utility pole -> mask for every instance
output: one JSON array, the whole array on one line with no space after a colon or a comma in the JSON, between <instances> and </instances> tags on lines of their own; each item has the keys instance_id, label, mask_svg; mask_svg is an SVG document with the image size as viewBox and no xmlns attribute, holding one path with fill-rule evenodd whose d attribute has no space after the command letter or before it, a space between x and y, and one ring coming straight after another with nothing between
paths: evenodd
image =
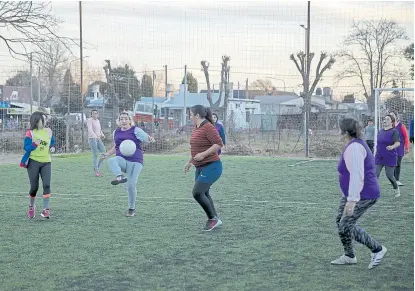
<instances>
[{"instance_id":1,"label":"utility pole","mask_svg":"<svg viewBox=\"0 0 415 291\"><path fill-rule=\"evenodd\" d=\"M40 104L41 100L40 93L40 85L41 87L40 80L40 73L41 69L39 65L38 70L38 83L37 81L38 85L38 106L42 105Z\"/></svg>"},{"instance_id":2,"label":"utility pole","mask_svg":"<svg viewBox=\"0 0 415 291\"><path fill-rule=\"evenodd\" d=\"M84 102L82 94L83 94L83 46L83 42L82 35L83 37L82 28L82 1L79 1L79 13L80 33L80 85L81 103L82 101L81 108L81 119L82 147L82 151L86 150L85 149L85 145L84 138L85 140L84 131Z\"/></svg>"},{"instance_id":3,"label":"utility pole","mask_svg":"<svg viewBox=\"0 0 415 291\"><path fill-rule=\"evenodd\" d=\"M169 111L168 108L164 108L164 129L167 131L169 127L168 124ZM167 69L167 65L165 65L165 96L167 101L168 95L168 88Z\"/></svg>"},{"instance_id":4,"label":"utility pole","mask_svg":"<svg viewBox=\"0 0 415 291\"><path fill-rule=\"evenodd\" d=\"M184 99L183 112L183 124L181 125L185 126L186 124L187 111L186 100L187 82L187 65L185 65L184 72L185 73L184 78L184 94L183 101Z\"/></svg>"},{"instance_id":5,"label":"utility pole","mask_svg":"<svg viewBox=\"0 0 415 291\"><path fill-rule=\"evenodd\" d=\"M33 65L32 58L32 54L31 52L29 56L30 62L30 114L34 113L33 112Z\"/></svg>"},{"instance_id":6,"label":"utility pole","mask_svg":"<svg viewBox=\"0 0 415 291\"><path fill-rule=\"evenodd\" d=\"M155 120L156 116L155 111L155 104L154 100L155 94L155 87L156 75L154 70L152 75L153 79L152 86L153 84L152 105L152 113L151 126L152 134L154 130L153 129L155 126Z\"/></svg>"},{"instance_id":7,"label":"utility pole","mask_svg":"<svg viewBox=\"0 0 415 291\"><path fill-rule=\"evenodd\" d=\"M310 80L310 57L309 59L310 51L310 1L308 1L307 16L307 27L301 25L305 30L305 64L304 68L306 77L304 84L304 90L303 94L304 104L304 147L305 157L309 157L309 121L310 117L311 97L312 93L309 92Z\"/></svg>"}]
</instances>

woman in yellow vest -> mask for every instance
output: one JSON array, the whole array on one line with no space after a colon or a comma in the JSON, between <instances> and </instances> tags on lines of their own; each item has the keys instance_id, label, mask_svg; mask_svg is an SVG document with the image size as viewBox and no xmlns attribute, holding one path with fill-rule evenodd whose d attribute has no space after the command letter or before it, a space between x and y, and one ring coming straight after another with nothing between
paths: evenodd
<instances>
[{"instance_id":1,"label":"woman in yellow vest","mask_svg":"<svg viewBox=\"0 0 415 291\"><path fill-rule=\"evenodd\" d=\"M49 219L50 215L49 201L51 193L50 187L51 177L51 153L55 152L55 141L51 129L45 127L45 121L46 117L43 112L34 112L30 118L30 129L26 133L24 141L24 146L25 154L20 164L20 166L27 168L28 175L30 183L29 199L29 205L28 216L30 219L35 217L35 200L39 185L39 176L41 177L43 185L43 209L41 213L41 217Z\"/></svg>"}]
</instances>

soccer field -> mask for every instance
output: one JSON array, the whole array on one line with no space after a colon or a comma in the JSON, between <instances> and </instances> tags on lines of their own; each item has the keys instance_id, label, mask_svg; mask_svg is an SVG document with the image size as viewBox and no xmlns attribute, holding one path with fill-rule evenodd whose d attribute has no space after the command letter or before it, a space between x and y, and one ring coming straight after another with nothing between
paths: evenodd
<instances>
[{"instance_id":1,"label":"soccer field","mask_svg":"<svg viewBox=\"0 0 415 291\"><path fill-rule=\"evenodd\" d=\"M187 156L145 156L145 165L138 184L137 216L133 218L123 216L127 209L127 195L123 187L109 184L112 177L104 164L104 177L93 177L90 155L77 157L54 158L52 177L51 220L45 221L40 218L41 200L38 198L36 218L30 221L26 216L28 201L28 181L26 171L15 165L0 165L2 176L1 191L0 290L243 290L413 290L413 212L413 163L404 163L401 181L407 185L401 188L402 196L394 199L392 189L383 172L381 180L382 198L360 220L360 225L387 247L389 252L379 267L369 271L370 251L361 245L356 244L357 266L331 266L330 262L342 254L343 250L336 230L335 219L340 195L335 161L316 161L290 166L300 160L247 157L223 157L224 172L222 177L213 187L211 192L224 225L220 229L206 233L201 231L206 219L202 209L192 198L193 174L183 175L183 169Z\"/></svg>"}]
</instances>

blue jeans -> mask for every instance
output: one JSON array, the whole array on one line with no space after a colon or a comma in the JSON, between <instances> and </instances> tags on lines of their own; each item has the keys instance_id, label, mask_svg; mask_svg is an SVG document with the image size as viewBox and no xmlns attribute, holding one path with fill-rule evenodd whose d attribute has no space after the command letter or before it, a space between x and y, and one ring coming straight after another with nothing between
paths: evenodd
<instances>
[{"instance_id":1,"label":"blue jeans","mask_svg":"<svg viewBox=\"0 0 415 291\"><path fill-rule=\"evenodd\" d=\"M140 173L143 167L141 163L136 162L132 162L126 161L123 157L115 156L116 157L109 158L107 162L109 168L116 177L124 173L126 174L127 182L125 185L126 190L128 193L129 209L135 209L136 199L137 193L137 189L136 187Z\"/></svg>"},{"instance_id":2,"label":"blue jeans","mask_svg":"<svg viewBox=\"0 0 415 291\"><path fill-rule=\"evenodd\" d=\"M91 148L93 155L93 163L94 169L95 171L99 171L100 165L98 165L98 155L100 151L100 153L107 152L103 143L100 139L88 138L88 143Z\"/></svg>"}]
</instances>

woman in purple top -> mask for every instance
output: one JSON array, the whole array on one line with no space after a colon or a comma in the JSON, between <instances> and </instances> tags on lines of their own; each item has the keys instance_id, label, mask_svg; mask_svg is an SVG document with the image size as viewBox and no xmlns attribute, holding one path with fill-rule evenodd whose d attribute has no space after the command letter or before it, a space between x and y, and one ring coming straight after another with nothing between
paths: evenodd
<instances>
[{"instance_id":1,"label":"woman in purple top","mask_svg":"<svg viewBox=\"0 0 415 291\"><path fill-rule=\"evenodd\" d=\"M383 118L384 128L380 130L378 134L375 158L376 170L377 177L379 178L381 172L384 166L385 168L386 175L393 187L395 193L395 197L400 197L400 190L394 175L394 171L397 164L398 157L397 150L400 144L400 139L399 134L394 125L395 119L393 115L388 114Z\"/></svg>"},{"instance_id":2,"label":"woman in purple top","mask_svg":"<svg viewBox=\"0 0 415 291\"><path fill-rule=\"evenodd\" d=\"M136 186L139 175L143 167L143 154L141 144L143 142L155 142L154 138L148 135L140 128L133 126L133 122L128 113L123 111L119 116L117 121L119 126L113 133L114 145L107 153L102 154L102 158L106 158L114 154L117 156L108 159L108 168L112 171L116 178L115 180L111 181L111 185L117 185L121 183L126 183L126 189L128 193L129 203L129 209L126 215L131 217L136 215L135 208L137 192ZM124 156L120 151L119 146L125 140L132 140L136 145L136 152L131 156Z\"/></svg>"},{"instance_id":3,"label":"woman in purple top","mask_svg":"<svg viewBox=\"0 0 415 291\"><path fill-rule=\"evenodd\" d=\"M345 144L345 147L338 164L339 182L343 195L341 199L336 220L339 236L344 248L344 254L330 263L334 265L340 265L357 264L357 259L354 253L353 244L353 239L369 248L372 251L371 258L368 268L371 269L379 265L388 250L376 241L363 229L357 225L357 221L369 208L375 204L380 196L380 189L376 174L373 154L365 141L361 138L363 129L362 124L354 118L350 117L345 117L340 124L341 134Z\"/></svg>"},{"instance_id":4,"label":"woman in purple top","mask_svg":"<svg viewBox=\"0 0 415 291\"><path fill-rule=\"evenodd\" d=\"M221 122L219 121L218 116L216 113L213 113L212 116L214 125L222 140L223 145L225 146L226 144L226 140L225 131L223 126ZM221 149L219 149L218 153L220 156L221 152Z\"/></svg>"}]
</instances>

